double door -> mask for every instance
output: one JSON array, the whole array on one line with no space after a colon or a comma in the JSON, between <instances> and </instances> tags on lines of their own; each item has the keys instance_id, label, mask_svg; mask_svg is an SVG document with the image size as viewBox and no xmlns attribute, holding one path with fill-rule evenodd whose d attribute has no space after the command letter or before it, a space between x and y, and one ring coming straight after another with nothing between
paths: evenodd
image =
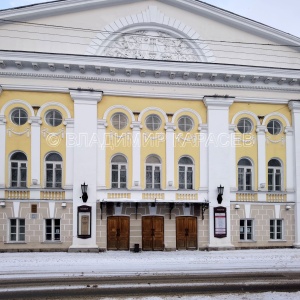
<instances>
[{"instance_id":1,"label":"double door","mask_svg":"<svg viewBox=\"0 0 300 300\"><path fill-rule=\"evenodd\" d=\"M107 218L107 249L110 250L129 250L129 230L130 222L129 217L117 216L112 216Z\"/></svg>"},{"instance_id":2,"label":"double door","mask_svg":"<svg viewBox=\"0 0 300 300\"><path fill-rule=\"evenodd\" d=\"M162 250L160 251L164 250L164 218L159 216L147 216L142 218L142 249L145 251Z\"/></svg>"},{"instance_id":3,"label":"double door","mask_svg":"<svg viewBox=\"0 0 300 300\"><path fill-rule=\"evenodd\" d=\"M177 217L176 220L176 248L179 250L196 250L197 248L197 218L195 217Z\"/></svg>"}]
</instances>

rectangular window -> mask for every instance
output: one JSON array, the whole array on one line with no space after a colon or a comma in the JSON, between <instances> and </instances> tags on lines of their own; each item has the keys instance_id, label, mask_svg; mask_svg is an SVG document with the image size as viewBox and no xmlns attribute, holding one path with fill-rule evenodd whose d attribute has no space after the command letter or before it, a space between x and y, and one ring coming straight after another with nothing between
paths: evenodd
<instances>
[{"instance_id":1,"label":"rectangular window","mask_svg":"<svg viewBox=\"0 0 300 300\"><path fill-rule=\"evenodd\" d=\"M111 178L112 188L126 188L127 186L127 166L122 164L112 164L112 171Z\"/></svg>"},{"instance_id":2,"label":"rectangular window","mask_svg":"<svg viewBox=\"0 0 300 300\"><path fill-rule=\"evenodd\" d=\"M253 220L247 219L244 219L240 220L240 240L253 240Z\"/></svg>"},{"instance_id":3,"label":"rectangular window","mask_svg":"<svg viewBox=\"0 0 300 300\"><path fill-rule=\"evenodd\" d=\"M62 164L60 163L47 163L46 166L46 187L49 188L61 188L62 186Z\"/></svg>"},{"instance_id":4,"label":"rectangular window","mask_svg":"<svg viewBox=\"0 0 300 300\"><path fill-rule=\"evenodd\" d=\"M45 240L48 241L60 241L60 219L46 219L45 222Z\"/></svg>"},{"instance_id":5,"label":"rectangular window","mask_svg":"<svg viewBox=\"0 0 300 300\"><path fill-rule=\"evenodd\" d=\"M149 189L160 189L160 166L151 165L147 165L146 168L146 188Z\"/></svg>"},{"instance_id":6,"label":"rectangular window","mask_svg":"<svg viewBox=\"0 0 300 300\"><path fill-rule=\"evenodd\" d=\"M283 233L282 235L283 229L283 220L277 219L272 219L274 220L270 220L270 239L273 240L281 240L283 237Z\"/></svg>"},{"instance_id":7,"label":"rectangular window","mask_svg":"<svg viewBox=\"0 0 300 300\"><path fill-rule=\"evenodd\" d=\"M9 240L13 242L24 242L25 240L25 219L10 219L10 233Z\"/></svg>"},{"instance_id":8,"label":"rectangular window","mask_svg":"<svg viewBox=\"0 0 300 300\"><path fill-rule=\"evenodd\" d=\"M193 167L191 166L179 166L179 189L193 189Z\"/></svg>"}]
</instances>

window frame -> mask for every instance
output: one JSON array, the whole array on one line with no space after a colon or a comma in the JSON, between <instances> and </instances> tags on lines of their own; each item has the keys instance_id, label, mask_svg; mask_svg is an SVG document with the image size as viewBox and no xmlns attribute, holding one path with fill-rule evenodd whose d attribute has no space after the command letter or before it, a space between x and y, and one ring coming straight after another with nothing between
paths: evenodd
<instances>
[{"instance_id":1,"label":"window frame","mask_svg":"<svg viewBox=\"0 0 300 300\"><path fill-rule=\"evenodd\" d=\"M48 219L44 219L44 241L47 242L61 242L61 219L55 218L46 218ZM57 225L59 228L59 233L57 233L55 232ZM47 235L51 235L51 239L47 239ZM56 239L55 236L57 234L59 235L59 239ZM47 232L47 228L50 228L51 230L51 232ZM50 227L48 224L47 226L47 221L50 221ZM59 220L59 225L55 224L57 220L58 222Z\"/></svg>"},{"instance_id":2,"label":"window frame","mask_svg":"<svg viewBox=\"0 0 300 300\"><path fill-rule=\"evenodd\" d=\"M284 228L284 224L283 219L270 219L270 240L275 241L279 241L283 240L284 237L283 232ZM278 222L280 222L280 232L278 232ZM274 227L274 231L272 233L271 228ZM272 220L274 223L274 225L271 225ZM278 238L278 234L280 234L280 238ZM272 239L272 234L274 235Z\"/></svg>"},{"instance_id":3,"label":"window frame","mask_svg":"<svg viewBox=\"0 0 300 300\"><path fill-rule=\"evenodd\" d=\"M238 177L238 191L253 191L254 175L254 169L252 160L246 157L242 157L244 158L240 158L237 165L238 171L237 173ZM251 182L250 187L251 188L247 189L247 172L248 168L250 170L250 174ZM239 162L244 159L247 160L251 163L251 166L241 165L239 165ZM239 177L240 179L240 170L242 170L242 174L243 178L242 188L240 188Z\"/></svg>"},{"instance_id":4,"label":"window frame","mask_svg":"<svg viewBox=\"0 0 300 300\"><path fill-rule=\"evenodd\" d=\"M254 219L240 219L239 228L239 232L240 236L239 240L242 241L254 241ZM251 231L251 238L248 238L248 230L247 230L249 226L248 223L248 221L251 222L251 227L250 225ZM244 237L242 240L241 236L243 233ZM244 225L241 225L242 220L244 223ZM242 234L241 228L243 228L243 232Z\"/></svg>"},{"instance_id":5,"label":"window frame","mask_svg":"<svg viewBox=\"0 0 300 300\"><path fill-rule=\"evenodd\" d=\"M62 189L63 181L63 163L62 156L58 153L55 152L51 152L46 154L44 161L44 187L47 189ZM47 170L48 172L47 166L48 164L53 166L52 173L52 186L47 186L48 183L47 178ZM61 175L61 179L60 186L56 186L57 183L56 178L56 166L57 166L60 165ZM60 156L61 160L62 161L57 161L51 160L47 161L47 157L51 154L56 154Z\"/></svg>"},{"instance_id":6,"label":"window frame","mask_svg":"<svg viewBox=\"0 0 300 300\"><path fill-rule=\"evenodd\" d=\"M7 221L9 221L8 232L8 239L10 243L25 243L26 241L26 223L25 218L11 218ZM12 226L16 228L15 232L12 232ZM16 235L15 236L15 239L12 239L12 234ZM16 225L12 225L12 221L15 221ZM24 228L24 232L20 232L23 231L19 229ZM24 221L24 224L20 224L22 220L23 223ZM23 239L19 237L23 236Z\"/></svg>"},{"instance_id":7,"label":"window frame","mask_svg":"<svg viewBox=\"0 0 300 300\"><path fill-rule=\"evenodd\" d=\"M252 132L253 128L253 122L251 121L252 120L246 117L244 117L240 119L239 120L237 124L237 127L238 131L242 134L247 134ZM245 121L248 121L250 124L250 130L248 131L242 132L239 128L239 123L241 122L244 121L243 125L242 126L244 130L245 128Z\"/></svg>"},{"instance_id":8,"label":"window frame","mask_svg":"<svg viewBox=\"0 0 300 300\"><path fill-rule=\"evenodd\" d=\"M10 113L10 119L12 123L18 126L20 126L25 125L28 121L28 114L26 110L24 108L20 107L17 107L13 109L12 110ZM13 118L13 114L18 111L22 111L25 112L26 116L26 120L23 124L18 124L18 122L15 122ZM19 123L20 123L20 120L25 118L21 118L20 114L20 112L18 117Z\"/></svg>"},{"instance_id":9,"label":"window frame","mask_svg":"<svg viewBox=\"0 0 300 300\"><path fill-rule=\"evenodd\" d=\"M266 128L267 128L268 133L272 135L278 135L282 132L283 126L281 122L277 119L271 119L267 124ZM272 122L277 122L279 125L280 129L278 133L270 132L271 128L269 131L269 124ZM272 127L272 130L274 130L274 124Z\"/></svg>"},{"instance_id":10,"label":"window frame","mask_svg":"<svg viewBox=\"0 0 300 300\"><path fill-rule=\"evenodd\" d=\"M145 180L146 190L161 190L161 164L156 163L146 163L145 166ZM151 187L147 187L148 183L147 182L147 167L151 167L152 168L151 173L151 183L148 184L151 184ZM158 167L159 169L159 183L159 187L155 187L155 185L158 185L156 182L155 184L155 168Z\"/></svg>"},{"instance_id":11,"label":"window frame","mask_svg":"<svg viewBox=\"0 0 300 300\"><path fill-rule=\"evenodd\" d=\"M161 128L162 124L162 120L160 116L157 114L152 114L148 115L145 119L145 124L147 129L151 131L157 131ZM153 129L149 127L148 120L151 116L152 118L154 117L158 118L160 122L159 121L159 125L158 127ZM153 125L156 123L151 123L151 125Z\"/></svg>"},{"instance_id":12,"label":"window frame","mask_svg":"<svg viewBox=\"0 0 300 300\"><path fill-rule=\"evenodd\" d=\"M110 172L111 178L111 188L114 189L127 189L128 183L128 172L127 170L128 162L127 158L123 155L121 154L116 154L118 155L114 155L111 159L110 166L111 164L111 174ZM125 167L125 177L126 181L125 181L125 186L121 186L124 182L121 182L121 173L122 167ZM126 159L126 163L124 162L113 162L112 160L119 155L125 158ZM117 174L118 180L117 182L113 182L113 172L116 170L117 170ZM117 166L117 169L112 169L114 165ZM112 185L117 184L117 187Z\"/></svg>"},{"instance_id":13,"label":"window frame","mask_svg":"<svg viewBox=\"0 0 300 300\"><path fill-rule=\"evenodd\" d=\"M179 118L177 122L179 130L181 130L183 132L189 132L193 130L194 128L194 122L193 118L187 115L184 115L180 117ZM185 119L183 118L188 119L190 120L192 124L191 123L191 128L188 130L183 130L180 126L180 121L183 119ZM186 125L186 121L184 124L182 124L185 128L183 129L186 129L187 123Z\"/></svg>"},{"instance_id":14,"label":"window frame","mask_svg":"<svg viewBox=\"0 0 300 300\"><path fill-rule=\"evenodd\" d=\"M267 175L268 173L268 191L271 192L281 192L283 189L283 168L282 163L279 159L275 158L271 158L268 163L272 160L277 160L280 164L282 166L269 166L268 164ZM280 174L280 189L276 189L276 174ZM270 175L271 175L272 175L272 181L271 190L269 187L270 187L269 178ZM270 170L274 171L270 174L270 171ZM281 171L278 173L276 173L276 171Z\"/></svg>"},{"instance_id":15,"label":"window frame","mask_svg":"<svg viewBox=\"0 0 300 300\"><path fill-rule=\"evenodd\" d=\"M128 118L126 114L122 112L115 112L111 117L111 119L110 119L112 127L116 129L117 130L122 130L127 127L129 122ZM117 115L122 116L120 115L125 116L126 120L126 124L122 127L119 126L120 128L115 127L113 120L114 117L117 116ZM120 116L118 121L120 123L117 125L121 125L120 118Z\"/></svg>"},{"instance_id":16,"label":"window frame","mask_svg":"<svg viewBox=\"0 0 300 300\"><path fill-rule=\"evenodd\" d=\"M193 173L195 172L194 165L195 167L194 160L189 156L182 156L178 161L178 189L181 190L193 190L194 188L194 178L195 174ZM192 164L185 164L179 163L180 160L185 157L189 158L192 162ZM188 183L187 181L188 175L187 177L188 172L188 168L192 168L192 173L191 180L192 178L192 183ZM182 183L180 181L180 168L184 168L184 183ZM191 184L192 186L191 188L187 188L188 184ZM183 187L179 187L183 184L185 186Z\"/></svg>"},{"instance_id":17,"label":"window frame","mask_svg":"<svg viewBox=\"0 0 300 300\"><path fill-rule=\"evenodd\" d=\"M28 172L28 162L27 155L21 151L16 151L10 155L9 164L9 184L10 188L27 188ZM21 153L25 155L26 156L26 160L22 160L12 159L12 156L17 153ZM13 164L17 164L17 167L14 167L14 171L16 168L17 172L17 178L16 180L12 180L12 177L14 173L13 168ZM22 170L25 170L25 178L26 176L25 181L23 180L21 180L22 175ZM13 186L13 182L15 182L18 184L14 185ZM25 169L24 167L22 164L25 164ZM26 184L22 185L22 182L24 183Z\"/></svg>"},{"instance_id":18,"label":"window frame","mask_svg":"<svg viewBox=\"0 0 300 300\"><path fill-rule=\"evenodd\" d=\"M57 109L51 109L47 110L44 116L44 121L45 119L46 124L52 127L56 127L60 126L63 122L63 114ZM47 119L48 114L52 113L51 112L55 113L59 113L59 114L61 118L60 123L56 125L55 124L55 120L58 120L55 116L49 120L49 123ZM51 124L50 120L53 120L54 122L54 124Z\"/></svg>"}]
</instances>

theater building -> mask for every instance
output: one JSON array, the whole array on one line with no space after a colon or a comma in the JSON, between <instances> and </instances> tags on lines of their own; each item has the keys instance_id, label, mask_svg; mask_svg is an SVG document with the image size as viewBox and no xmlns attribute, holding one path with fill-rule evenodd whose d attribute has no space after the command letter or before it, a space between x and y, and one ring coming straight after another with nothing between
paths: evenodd
<instances>
[{"instance_id":1,"label":"theater building","mask_svg":"<svg viewBox=\"0 0 300 300\"><path fill-rule=\"evenodd\" d=\"M300 58L300 38L243 17L196 0L60 0L0 11L0 251L95 251L140 249L144 251L296 247L300 246Z\"/></svg>"}]
</instances>

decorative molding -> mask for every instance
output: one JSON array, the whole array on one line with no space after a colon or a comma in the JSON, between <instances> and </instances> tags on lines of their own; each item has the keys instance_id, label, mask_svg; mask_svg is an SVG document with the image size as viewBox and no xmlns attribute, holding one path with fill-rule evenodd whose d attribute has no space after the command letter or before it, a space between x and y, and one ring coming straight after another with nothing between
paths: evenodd
<instances>
[{"instance_id":1,"label":"decorative molding","mask_svg":"<svg viewBox=\"0 0 300 300\"><path fill-rule=\"evenodd\" d=\"M280 143L285 144L286 140L286 139L285 137L281 137L279 140L275 140L271 139L269 135L266 135L266 143L269 144L269 143L278 144Z\"/></svg>"},{"instance_id":2,"label":"decorative molding","mask_svg":"<svg viewBox=\"0 0 300 300\"><path fill-rule=\"evenodd\" d=\"M74 128L74 119L70 118L66 118L63 123L67 128Z\"/></svg>"},{"instance_id":3,"label":"decorative molding","mask_svg":"<svg viewBox=\"0 0 300 300\"><path fill-rule=\"evenodd\" d=\"M107 120L102 119L98 119L97 122L97 128L100 129L106 129L106 128L108 125L106 121Z\"/></svg>"},{"instance_id":4,"label":"decorative molding","mask_svg":"<svg viewBox=\"0 0 300 300\"><path fill-rule=\"evenodd\" d=\"M246 114L244 115L249 115L253 117L256 121L256 125L260 125L260 121L257 115L254 113L253 112L244 110L245 111L241 111L235 114L233 118L231 123L234 124L235 124L236 117L237 119L240 116Z\"/></svg>"},{"instance_id":5,"label":"decorative molding","mask_svg":"<svg viewBox=\"0 0 300 300\"><path fill-rule=\"evenodd\" d=\"M256 131L258 135L265 135L267 131L267 129L265 125L257 125L256 127Z\"/></svg>"},{"instance_id":6,"label":"decorative molding","mask_svg":"<svg viewBox=\"0 0 300 300\"><path fill-rule=\"evenodd\" d=\"M31 116L34 117L34 111L31 105L25 101L24 100L20 100L16 99L17 100L13 100L9 101L3 105L3 106L0 112L0 115L5 115L5 112L8 107L12 105L19 104L21 104L27 107L30 112Z\"/></svg>"},{"instance_id":7,"label":"decorative molding","mask_svg":"<svg viewBox=\"0 0 300 300\"><path fill-rule=\"evenodd\" d=\"M67 118L70 119L71 117L70 111L69 110L64 104L57 102L48 102L44 104L39 108L39 109L37 113L37 117L41 117L41 115L43 111L44 110L48 107L53 106L57 106L64 110L67 115Z\"/></svg>"},{"instance_id":8,"label":"decorative molding","mask_svg":"<svg viewBox=\"0 0 300 300\"><path fill-rule=\"evenodd\" d=\"M135 121L134 115L132 111L127 107L122 105L116 105L109 107L105 112L103 116L103 119L106 120L108 115L111 111L116 110L122 109L128 112L131 117L131 122Z\"/></svg>"},{"instance_id":9,"label":"decorative molding","mask_svg":"<svg viewBox=\"0 0 300 300\"><path fill-rule=\"evenodd\" d=\"M165 128L166 132L174 132L175 129L176 131L176 127L174 123L168 122L165 124Z\"/></svg>"},{"instance_id":10,"label":"decorative molding","mask_svg":"<svg viewBox=\"0 0 300 300\"><path fill-rule=\"evenodd\" d=\"M130 129L131 127L133 131L140 131L141 128L142 130L142 126L140 121L133 121L131 125L130 124Z\"/></svg>"},{"instance_id":11,"label":"decorative molding","mask_svg":"<svg viewBox=\"0 0 300 300\"><path fill-rule=\"evenodd\" d=\"M182 61L192 61L215 62L215 57L207 44L201 42L201 38L196 31L182 22L171 18L162 13L156 6L150 6L140 13L127 16L113 22L103 28L92 41L87 49L85 54L90 55L107 56L133 58L139 58ZM184 49L184 53L188 51L188 55L184 55L177 49ZM181 40L185 37L185 43ZM170 56L166 54L172 52ZM131 37L128 33L132 33ZM127 35L122 35L127 32Z\"/></svg>"},{"instance_id":12,"label":"decorative molding","mask_svg":"<svg viewBox=\"0 0 300 300\"><path fill-rule=\"evenodd\" d=\"M7 122L5 115L0 115L0 125L5 125Z\"/></svg>"},{"instance_id":13,"label":"decorative molding","mask_svg":"<svg viewBox=\"0 0 300 300\"><path fill-rule=\"evenodd\" d=\"M203 124L201 123L198 128L198 130L202 132L203 133L207 133L208 131L208 124Z\"/></svg>"},{"instance_id":14,"label":"decorative molding","mask_svg":"<svg viewBox=\"0 0 300 300\"><path fill-rule=\"evenodd\" d=\"M277 117L279 117L283 119L285 123L285 127L286 126L290 127L290 123L286 116L285 116L282 114L278 112L273 112L265 116L263 121L262 125L266 125L267 120L274 116Z\"/></svg>"},{"instance_id":15,"label":"decorative molding","mask_svg":"<svg viewBox=\"0 0 300 300\"><path fill-rule=\"evenodd\" d=\"M215 107L220 109L224 109L228 108L232 105L234 101L234 97L224 96L219 96L215 95L217 96L208 97L204 97L204 101L203 99L205 105L208 109L211 107Z\"/></svg>"},{"instance_id":16,"label":"decorative molding","mask_svg":"<svg viewBox=\"0 0 300 300\"><path fill-rule=\"evenodd\" d=\"M195 111L195 110L188 108L182 108L184 109L177 110L174 114L172 118L172 123L175 123L175 121L178 115L185 112L189 112L193 114L197 117L199 125L202 124L202 119L198 112Z\"/></svg>"},{"instance_id":17,"label":"decorative molding","mask_svg":"<svg viewBox=\"0 0 300 300\"><path fill-rule=\"evenodd\" d=\"M288 106L291 111L299 113L300 111L300 100L295 101L297 100L293 101L290 101L288 104Z\"/></svg>"},{"instance_id":18,"label":"decorative molding","mask_svg":"<svg viewBox=\"0 0 300 300\"><path fill-rule=\"evenodd\" d=\"M13 134L20 136L26 134L27 136L27 138L28 136L29 138L31 133L30 128L28 128L24 131L22 132L14 131L14 129L10 127L10 128L7 129L7 133L10 138L12 135Z\"/></svg>"},{"instance_id":19,"label":"decorative molding","mask_svg":"<svg viewBox=\"0 0 300 300\"><path fill-rule=\"evenodd\" d=\"M163 116L166 123L168 122L168 118L166 112L161 109L162 108L154 107L148 107L146 108L140 112L138 119L139 122L141 122L144 114L148 113L150 111L154 111L159 112Z\"/></svg>"},{"instance_id":20,"label":"decorative molding","mask_svg":"<svg viewBox=\"0 0 300 300\"><path fill-rule=\"evenodd\" d=\"M32 125L33 126L39 126L43 123L42 122L41 118L37 116L32 116L34 117L30 117L28 123Z\"/></svg>"},{"instance_id":21,"label":"decorative molding","mask_svg":"<svg viewBox=\"0 0 300 300\"><path fill-rule=\"evenodd\" d=\"M294 131L293 127L289 126L286 126L284 132L287 136L292 136L294 132Z\"/></svg>"},{"instance_id":22,"label":"decorative molding","mask_svg":"<svg viewBox=\"0 0 300 300\"><path fill-rule=\"evenodd\" d=\"M65 130L63 128L56 132L49 132L48 128L43 128L41 131L43 137L46 138L48 138L46 137L50 134L52 136L61 136L62 140L64 138L65 134Z\"/></svg>"},{"instance_id":23,"label":"decorative molding","mask_svg":"<svg viewBox=\"0 0 300 300\"><path fill-rule=\"evenodd\" d=\"M75 101L94 102L96 101L99 102L102 100L103 93L98 91L88 90L70 90L70 95L74 102ZM69 118L70 118L69 114L68 117Z\"/></svg>"}]
</instances>

